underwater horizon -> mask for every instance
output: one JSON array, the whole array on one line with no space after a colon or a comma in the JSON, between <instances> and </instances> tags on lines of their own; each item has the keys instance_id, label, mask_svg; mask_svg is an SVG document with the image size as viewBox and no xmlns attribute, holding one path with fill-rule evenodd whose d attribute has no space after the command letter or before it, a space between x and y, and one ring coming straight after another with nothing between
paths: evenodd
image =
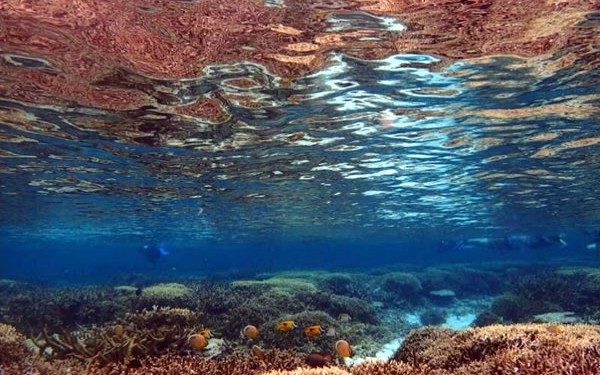
<instances>
[{"instance_id":1,"label":"underwater horizon","mask_svg":"<svg viewBox=\"0 0 600 375\"><path fill-rule=\"evenodd\" d=\"M578 362L584 374L600 370L600 356L586 344L562 339L572 334L598 344L600 333L594 328L581 337L577 324L600 324L600 136L600 7L592 1L435 0L243 0L239 1L107 0L0 0L0 373L38 373L42 358L55 371L84 363L112 367L115 372L169 367L165 363L179 363L181 372L203 369L215 358L243 373L336 365L354 374L422 374L421 359L435 375L478 373L470 363L460 373L452 359L430 359L419 342L456 346L498 334L504 341L520 329L558 343L549 350L584 351L591 362ZM508 363L515 340L485 366L508 369L523 358ZM25 356L24 339L39 352L26 363L5 354L12 349ZM387 360L385 370L362 367L368 358ZM460 357L482 362L477 342ZM453 328L458 332L426 331L408 332L426 326ZM470 326L481 330L467 340L459 333Z\"/></svg>"}]
</instances>

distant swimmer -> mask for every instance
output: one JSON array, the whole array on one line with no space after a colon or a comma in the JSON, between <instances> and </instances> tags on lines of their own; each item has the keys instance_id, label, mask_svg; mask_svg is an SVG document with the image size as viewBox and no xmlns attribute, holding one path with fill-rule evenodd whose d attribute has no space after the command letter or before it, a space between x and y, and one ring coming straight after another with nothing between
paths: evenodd
<instances>
[{"instance_id":1,"label":"distant swimmer","mask_svg":"<svg viewBox=\"0 0 600 375\"><path fill-rule=\"evenodd\" d=\"M562 235L538 235L534 236L530 235L511 235L506 237L506 240L511 248L516 250L531 249L541 249L548 248L556 246L565 247L568 245Z\"/></svg>"},{"instance_id":2,"label":"distant swimmer","mask_svg":"<svg viewBox=\"0 0 600 375\"><path fill-rule=\"evenodd\" d=\"M456 241L442 240L438 246L440 250L451 251L457 251L475 249L497 250L504 251L527 250L531 249L535 250L559 246L564 248L568 245L562 235L535 235L514 234L501 237L482 237L468 238Z\"/></svg>"},{"instance_id":3,"label":"distant swimmer","mask_svg":"<svg viewBox=\"0 0 600 375\"><path fill-rule=\"evenodd\" d=\"M599 256L600 254L600 230L595 230L593 231L585 231L583 232L591 238L587 241L589 241L586 245L586 249L591 251L595 251Z\"/></svg>"},{"instance_id":4,"label":"distant swimmer","mask_svg":"<svg viewBox=\"0 0 600 375\"><path fill-rule=\"evenodd\" d=\"M152 264L156 264L160 258L164 257L170 253L165 249L163 244L159 245L144 245L139 248L140 253Z\"/></svg>"}]
</instances>

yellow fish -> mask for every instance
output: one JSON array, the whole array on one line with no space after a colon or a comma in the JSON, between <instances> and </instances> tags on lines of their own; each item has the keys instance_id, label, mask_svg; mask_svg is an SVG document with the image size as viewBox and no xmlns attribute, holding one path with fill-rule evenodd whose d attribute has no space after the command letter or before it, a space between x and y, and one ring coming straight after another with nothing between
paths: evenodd
<instances>
[{"instance_id":1,"label":"yellow fish","mask_svg":"<svg viewBox=\"0 0 600 375\"><path fill-rule=\"evenodd\" d=\"M277 322L276 329L282 332L288 332L292 330L297 327L293 320L287 320L285 321Z\"/></svg>"},{"instance_id":2,"label":"yellow fish","mask_svg":"<svg viewBox=\"0 0 600 375\"><path fill-rule=\"evenodd\" d=\"M197 332L197 334L202 336L206 339L209 339L213 337L214 336L211 330L209 329L204 329Z\"/></svg>"},{"instance_id":3,"label":"yellow fish","mask_svg":"<svg viewBox=\"0 0 600 375\"><path fill-rule=\"evenodd\" d=\"M317 337L321 335L324 331L322 327L319 325L315 325L307 327L304 330L305 335L308 337Z\"/></svg>"}]
</instances>

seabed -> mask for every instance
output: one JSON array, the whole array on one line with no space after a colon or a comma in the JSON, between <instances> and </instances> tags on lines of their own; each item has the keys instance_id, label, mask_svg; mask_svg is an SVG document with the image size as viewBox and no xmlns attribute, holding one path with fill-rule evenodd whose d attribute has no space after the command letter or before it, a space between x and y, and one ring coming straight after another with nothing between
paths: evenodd
<instances>
[{"instance_id":1,"label":"seabed","mask_svg":"<svg viewBox=\"0 0 600 375\"><path fill-rule=\"evenodd\" d=\"M600 372L600 355L597 348L600 341L597 306L600 301L600 270L578 266L490 263L476 268L465 265L439 265L417 270L409 266L377 270L368 273L312 272L297 271L256 275L253 279L144 281L140 284L54 288L7 280L1 282L2 323L0 327L0 354L2 374L165 374L188 373L228 374L472 374L495 373L544 374L594 374ZM277 328L282 321L293 321L296 328L286 331ZM321 326L319 335L309 336L305 330L312 326ZM336 350L341 340L351 346L351 353ZM206 341L200 349L192 337L206 334ZM245 334L247 326L255 327L258 334L252 338Z\"/></svg>"}]
</instances>

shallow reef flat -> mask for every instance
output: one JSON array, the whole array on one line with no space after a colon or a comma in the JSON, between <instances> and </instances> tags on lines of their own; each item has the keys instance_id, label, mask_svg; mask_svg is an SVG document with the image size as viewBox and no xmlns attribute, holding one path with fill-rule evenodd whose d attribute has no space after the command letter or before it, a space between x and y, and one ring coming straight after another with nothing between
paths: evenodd
<instances>
[{"instance_id":1,"label":"shallow reef flat","mask_svg":"<svg viewBox=\"0 0 600 375\"><path fill-rule=\"evenodd\" d=\"M252 279L222 278L218 280L129 280L131 285L54 288L7 280L0 281L0 374L175 374L182 373L227 374L477 374L498 373L541 374L595 374L600 372L598 309L600 302L600 286L597 268L545 264L499 263L495 264L453 264L430 267L398 266L366 272L285 272L255 275Z\"/></svg>"},{"instance_id":2,"label":"shallow reef flat","mask_svg":"<svg viewBox=\"0 0 600 375\"><path fill-rule=\"evenodd\" d=\"M505 326L493 326L456 331L430 327L413 331L390 361L371 361L349 367L342 364L330 364L317 368L307 367L304 358L298 352L278 349L266 351L262 358L247 354L234 354L218 359L172 354L103 365L85 364L71 360L49 362L30 353L24 343L24 337L8 325L0 325L1 370L3 374L63 374L67 373L90 374L198 374L269 374L310 375L365 374L414 375L429 374L438 375L461 374L505 374L512 373L541 375L546 374L597 374L600 369L600 354L597 349L600 338L600 327L583 325L529 324L518 324Z\"/></svg>"}]
</instances>

